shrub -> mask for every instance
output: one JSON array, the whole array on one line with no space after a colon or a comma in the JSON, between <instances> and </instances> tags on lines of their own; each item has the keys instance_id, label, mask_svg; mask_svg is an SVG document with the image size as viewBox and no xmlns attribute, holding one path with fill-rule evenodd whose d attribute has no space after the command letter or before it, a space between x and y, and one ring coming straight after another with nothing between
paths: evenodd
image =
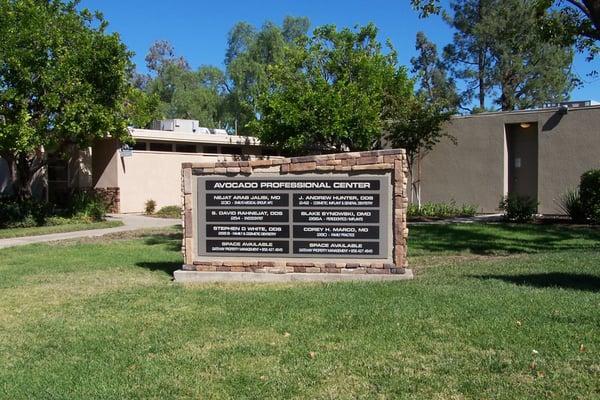
<instances>
[{"instance_id":1,"label":"shrub","mask_svg":"<svg viewBox=\"0 0 600 400\"><path fill-rule=\"evenodd\" d=\"M528 196L509 195L501 199L499 206L500 210L503 210L505 214L505 219L516 222L526 222L532 219L537 210L538 202L534 199Z\"/></svg>"},{"instance_id":2,"label":"shrub","mask_svg":"<svg viewBox=\"0 0 600 400\"><path fill-rule=\"evenodd\" d=\"M174 205L170 205L172 206L167 206L163 207L156 212L155 216L163 218L180 218L182 210L180 206Z\"/></svg>"},{"instance_id":3,"label":"shrub","mask_svg":"<svg viewBox=\"0 0 600 400\"><path fill-rule=\"evenodd\" d=\"M47 203L33 199L18 201L14 199L6 198L1 200L0 201L0 228L12 228L25 227L40 226L44 225L51 210L51 208Z\"/></svg>"},{"instance_id":4,"label":"shrub","mask_svg":"<svg viewBox=\"0 0 600 400\"><path fill-rule=\"evenodd\" d=\"M415 204L409 204L407 214L410 217L442 218L461 217L465 217L474 216L477 211L477 206L468 204L464 204L458 207L453 200L448 203L423 203L420 208Z\"/></svg>"},{"instance_id":5,"label":"shrub","mask_svg":"<svg viewBox=\"0 0 600 400\"><path fill-rule=\"evenodd\" d=\"M156 203L154 200L150 199L145 202L145 211L144 211L146 215L150 215L154 214L156 207Z\"/></svg>"},{"instance_id":6,"label":"shrub","mask_svg":"<svg viewBox=\"0 0 600 400\"><path fill-rule=\"evenodd\" d=\"M572 221L578 223L583 223L586 221L586 217L585 208L583 207L578 189L570 189L561 195L557 201L559 209L565 214L569 216Z\"/></svg>"},{"instance_id":7,"label":"shrub","mask_svg":"<svg viewBox=\"0 0 600 400\"><path fill-rule=\"evenodd\" d=\"M78 191L72 194L68 207L68 213L71 217L79 219L83 222L95 222L104 220L107 210L107 204L97 195L94 192L82 190L83 191Z\"/></svg>"},{"instance_id":8,"label":"shrub","mask_svg":"<svg viewBox=\"0 0 600 400\"><path fill-rule=\"evenodd\" d=\"M590 170L584 173L581 177L579 191L582 207L584 208L586 215L592 223L600 224L600 169L596 169L594 170Z\"/></svg>"}]
</instances>

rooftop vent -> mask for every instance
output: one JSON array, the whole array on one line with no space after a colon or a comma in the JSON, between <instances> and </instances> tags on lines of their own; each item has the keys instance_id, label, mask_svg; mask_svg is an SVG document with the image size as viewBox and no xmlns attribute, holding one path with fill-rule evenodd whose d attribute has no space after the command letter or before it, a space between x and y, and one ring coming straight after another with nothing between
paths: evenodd
<instances>
[{"instance_id":1,"label":"rooftop vent","mask_svg":"<svg viewBox=\"0 0 600 400\"><path fill-rule=\"evenodd\" d=\"M167 119L165 120L159 120L153 121L151 128L155 130L168 131L186 133L190 133L212 135L228 135L228 133L225 129L209 128L199 126L199 120L175 119Z\"/></svg>"}]
</instances>

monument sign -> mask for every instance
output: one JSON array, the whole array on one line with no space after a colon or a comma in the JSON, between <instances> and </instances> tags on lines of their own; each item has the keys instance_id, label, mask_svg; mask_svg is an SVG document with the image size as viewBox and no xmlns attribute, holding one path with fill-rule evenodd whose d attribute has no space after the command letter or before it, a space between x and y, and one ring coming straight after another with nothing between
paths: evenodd
<instances>
[{"instance_id":1,"label":"monument sign","mask_svg":"<svg viewBox=\"0 0 600 400\"><path fill-rule=\"evenodd\" d=\"M368 152L277 159L189 164L183 164L184 216L184 270L205 271L294 273L365 273L388 274L403 273L406 263L406 199L405 156L403 150L381 150Z\"/></svg>"}]
</instances>

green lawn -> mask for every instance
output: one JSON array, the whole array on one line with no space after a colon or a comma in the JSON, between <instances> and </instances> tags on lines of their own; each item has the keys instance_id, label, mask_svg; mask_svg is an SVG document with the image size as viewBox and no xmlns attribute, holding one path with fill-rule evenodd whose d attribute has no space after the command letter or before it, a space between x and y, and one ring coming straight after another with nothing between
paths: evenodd
<instances>
[{"instance_id":1,"label":"green lawn","mask_svg":"<svg viewBox=\"0 0 600 400\"><path fill-rule=\"evenodd\" d=\"M103 222L86 223L80 222L57 225L34 227L0 229L0 239L44 235L48 234L69 232L87 230L109 228L121 226L123 225L123 221L101 221Z\"/></svg>"},{"instance_id":2,"label":"green lawn","mask_svg":"<svg viewBox=\"0 0 600 400\"><path fill-rule=\"evenodd\" d=\"M180 286L171 282L171 272L180 265L180 233L176 230L122 234L109 240L89 239L79 242L0 249L0 399L246 398L251 399L313 398L472 399L600 399L600 230L572 229L566 227L489 225L435 225L411 227L410 250L418 278L409 282L312 284Z\"/></svg>"}]
</instances>

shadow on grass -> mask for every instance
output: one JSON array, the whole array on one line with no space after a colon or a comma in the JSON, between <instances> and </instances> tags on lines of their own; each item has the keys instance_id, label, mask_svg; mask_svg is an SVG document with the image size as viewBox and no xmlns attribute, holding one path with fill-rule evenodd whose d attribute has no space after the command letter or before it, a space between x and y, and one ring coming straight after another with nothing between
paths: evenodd
<instances>
[{"instance_id":1,"label":"shadow on grass","mask_svg":"<svg viewBox=\"0 0 600 400\"><path fill-rule=\"evenodd\" d=\"M162 246L166 251L179 253L181 251L182 239L182 232L180 228L175 232L150 233L143 236L145 244L149 246ZM180 268L183 262L181 261L175 261L170 260L166 261L139 262L135 264L138 266L152 271L161 271L166 273L172 275L174 271Z\"/></svg>"},{"instance_id":2,"label":"shadow on grass","mask_svg":"<svg viewBox=\"0 0 600 400\"><path fill-rule=\"evenodd\" d=\"M600 247L600 229L593 229L582 227L570 227L551 225L503 224L447 224L410 226L409 247L428 253L445 252L451 252L458 253L467 251L479 255L528 253L535 253L545 251L586 249Z\"/></svg>"},{"instance_id":3,"label":"shadow on grass","mask_svg":"<svg viewBox=\"0 0 600 400\"><path fill-rule=\"evenodd\" d=\"M136 263L136 266L147 269L151 271L161 271L166 273L172 275L175 270L181 268L182 262L165 261L163 262L140 262Z\"/></svg>"},{"instance_id":4,"label":"shadow on grass","mask_svg":"<svg viewBox=\"0 0 600 400\"><path fill-rule=\"evenodd\" d=\"M561 273L557 272L549 273L527 274L521 275L471 275L471 277L483 280L500 280L522 286L527 286L539 288L557 288L596 292L600 291L600 277L588 274Z\"/></svg>"},{"instance_id":5,"label":"shadow on grass","mask_svg":"<svg viewBox=\"0 0 600 400\"><path fill-rule=\"evenodd\" d=\"M164 245L170 251L180 251L182 243L182 232L171 232L169 233L165 233L149 234L144 236L144 243L147 245Z\"/></svg>"}]
</instances>

